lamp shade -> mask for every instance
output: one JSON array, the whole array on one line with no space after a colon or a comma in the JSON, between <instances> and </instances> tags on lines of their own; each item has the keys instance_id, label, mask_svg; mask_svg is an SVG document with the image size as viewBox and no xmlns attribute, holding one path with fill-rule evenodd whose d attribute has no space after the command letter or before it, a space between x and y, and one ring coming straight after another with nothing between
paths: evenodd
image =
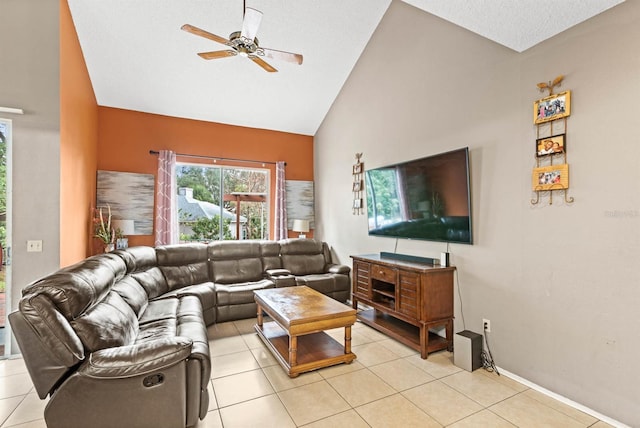
<instances>
[{"instance_id":1,"label":"lamp shade","mask_svg":"<svg viewBox=\"0 0 640 428\"><path fill-rule=\"evenodd\" d=\"M113 219L112 224L113 229L117 231L119 229L122 235L126 236L135 234L135 227L134 220Z\"/></svg>"},{"instance_id":2,"label":"lamp shade","mask_svg":"<svg viewBox=\"0 0 640 428\"><path fill-rule=\"evenodd\" d=\"M292 230L295 232L308 232L309 230L309 220L295 219L293 221L293 225Z\"/></svg>"}]
</instances>

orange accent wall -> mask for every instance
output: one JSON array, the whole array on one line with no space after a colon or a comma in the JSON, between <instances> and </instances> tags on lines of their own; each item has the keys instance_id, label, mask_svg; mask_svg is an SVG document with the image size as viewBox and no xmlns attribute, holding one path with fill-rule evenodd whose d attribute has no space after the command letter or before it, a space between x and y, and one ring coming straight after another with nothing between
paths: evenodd
<instances>
[{"instance_id":1,"label":"orange accent wall","mask_svg":"<svg viewBox=\"0 0 640 428\"><path fill-rule=\"evenodd\" d=\"M66 0L59 0L60 8L60 28L59 32L60 42L60 170L60 265L65 266L85 258L90 252L92 242L90 226L90 208L94 203L97 162L98 124L98 109L96 100L68 5Z\"/></svg>"},{"instance_id":2,"label":"orange accent wall","mask_svg":"<svg viewBox=\"0 0 640 428\"><path fill-rule=\"evenodd\" d=\"M304 135L235 126L152 114L98 106L98 162L97 169L102 170L151 174L156 175L157 165L157 156L151 155L148 151L171 150L177 153L227 158L259 160L269 162L286 161L286 179L313 181L313 137ZM129 236L129 245L154 245L154 236ZM271 170L271 194L275 194L275 166L266 164ZM274 204L270 202L270 230L273 232ZM196 159L178 158L178 161L197 162ZM241 167L248 164L236 164ZM311 231L308 236L313 236Z\"/></svg>"}]
</instances>

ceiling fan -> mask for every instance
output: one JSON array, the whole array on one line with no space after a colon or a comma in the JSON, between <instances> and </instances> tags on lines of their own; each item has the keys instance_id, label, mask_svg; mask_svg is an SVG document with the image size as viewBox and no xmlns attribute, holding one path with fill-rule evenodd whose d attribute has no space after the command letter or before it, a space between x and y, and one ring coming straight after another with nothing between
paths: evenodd
<instances>
[{"instance_id":1,"label":"ceiling fan","mask_svg":"<svg viewBox=\"0 0 640 428\"><path fill-rule=\"evenodd\" d=\"M262 59L265 58L282 60L299 64L303 63L303 55L261 47L256 36L262 19L262 12L252 8L245 7L242 27L242 31L236 31L230 34L229 39L216 35L189 24L182 25L181 29L195 35L226 45L232 49L198 53L199 56L206 60L217 59L239 55L250 59L258 65L268 72L277 72L278 70Z\"/></svg>"}]
</instances>

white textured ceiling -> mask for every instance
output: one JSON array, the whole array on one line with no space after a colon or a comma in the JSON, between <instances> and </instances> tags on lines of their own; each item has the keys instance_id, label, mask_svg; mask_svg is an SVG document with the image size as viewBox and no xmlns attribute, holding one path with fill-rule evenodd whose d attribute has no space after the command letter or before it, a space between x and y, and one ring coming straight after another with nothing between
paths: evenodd
<instances>
[{"instance_id":1,"label":"white textured ceiling","mask_svg":"<svg viewBox=\"0 0 640 428\"><path fill-rule=\"evenodd\" d=\"M459 0L403 0L405 2L458 25L518 52L522 52L537 44L562 32L571 27L623 2L623 0Z\"/></svg>"},{"instance_id":2,"label":"white textured ceiling","mask_svg":"<svg viewBox=\"0 0 640 428\"><path fill-rule=\"evenodd\" d=\"M264 12L258 35L261 46L304 54L304 64L299 65L273 60L268 62L280 71L269 74L246 58L235 57L206 61L197 56L197 52L221 50L226 46L179 30L183 24L187 23L227 38L231 32L241 30L243 1L239 0L68 0L95 94L99 105L185 118L310 135L314 135L392 0L247 0L246 5ZM520 52L621 2L613 0L403 0L410 4Z\"/></svg>"}]
</instances>

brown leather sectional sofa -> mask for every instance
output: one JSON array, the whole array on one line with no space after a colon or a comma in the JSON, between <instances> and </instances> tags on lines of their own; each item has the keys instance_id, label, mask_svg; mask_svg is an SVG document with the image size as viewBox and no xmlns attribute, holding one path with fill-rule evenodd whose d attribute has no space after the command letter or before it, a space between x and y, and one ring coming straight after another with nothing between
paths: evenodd
<instances>
[{"instance_id":1,"label":"brown leather sectional sofa","mask_svg":"<svg viewBox=\"0 0 640 428\"><path fill-rule=\"evenodd\" d=\"M90 257L72 266L60 270L25 287L17 310L8 317L39 397L51 396L44 412L48 428L112 427L147 428L180 428L193 426L206 415L209 401L207 386L211 371L207 326L217 322L253 317L257 314L252 290L267 288L307 285L344 303L350 296L349 266L333 264L327 243L310 239L292 239L280 241L225 241L208 244L185 244L156 247L136 247Z\"/></svg>"}]
</instances>

